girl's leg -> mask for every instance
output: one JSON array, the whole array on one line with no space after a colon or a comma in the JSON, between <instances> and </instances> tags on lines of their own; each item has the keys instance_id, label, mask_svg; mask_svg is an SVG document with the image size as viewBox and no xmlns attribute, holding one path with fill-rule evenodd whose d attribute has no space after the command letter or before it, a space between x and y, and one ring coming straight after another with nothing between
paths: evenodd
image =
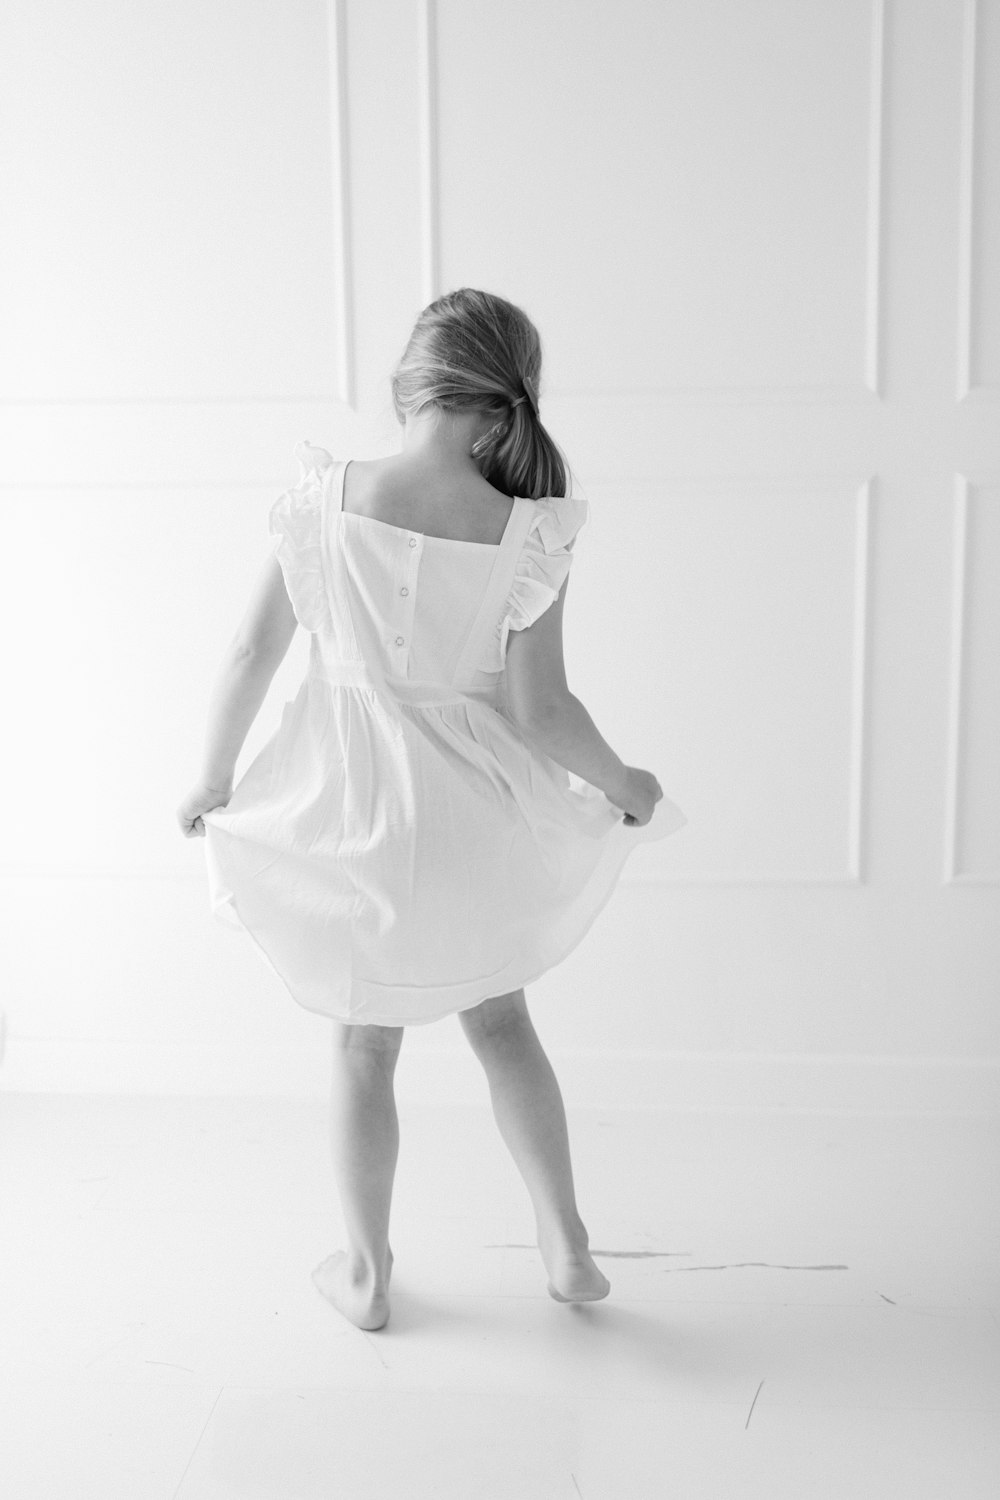
<instances>
[{"instance_id":1,"label":"girl's leg","mask_svg":"<svg viewBox=\"0 0 1000 1500\"><path fill-rule=\"evenodd\" d=\"M522 989L458 1013L462 1027L486 1073L496 1122L523 1178L534 1206L539 1247L549 1275L549 1292L557 1301L595 1300L606 1296L611 1287L590 1256L587 1231L576 1206L566 1116L557 1080L531 1021Z\"/></svg>"},{"instance_id":2,"label":"girl's leg","mask_svg":"<svg viewBox=\"0 0 1000 1500\"><path fill-rule=\"evenodd\" d=\"M393 1260L388 1238L391 1198L399 1144L399 1126L392 1084L404 1028L345 1024L333 1019L333 1081L331 1099L331 1143L334 1168L348 1243L347 1251L337 1251L312 1272L319 1289L356 1325L370 1330L383 1326L389 1316L388 1287Z\"/></svg>"}]
</instances>

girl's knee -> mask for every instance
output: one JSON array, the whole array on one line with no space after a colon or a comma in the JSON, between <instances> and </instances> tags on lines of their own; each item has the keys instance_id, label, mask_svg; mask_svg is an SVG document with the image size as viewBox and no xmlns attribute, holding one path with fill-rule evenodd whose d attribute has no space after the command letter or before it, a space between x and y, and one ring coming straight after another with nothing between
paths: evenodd
<instances>
[{"instance_id":1,"label":"girl's knee","mask_svg":"<svg viewBox=\"0 0 1000 1500\"><path fill-rule=\"evenodd\" d=\"M368 1024L349 1024L333 1019L333 1043L335 1051L361 1055L377 1054L394 1058L400 1050L404 1030L402 1026L391 1027Z\"/></svg>"},{"instance_id":2,"label":"girl's knee","mask_svg":"<svg viewBox=\"0 0 1000 1500\"><path fill-rule=\"evenodd\" d=\"M475 1006L459 1012L459 1020L467 1036L472 1040L531 1024L523 988L513 992L487 999Z\"/></svg>"}]
</instances>

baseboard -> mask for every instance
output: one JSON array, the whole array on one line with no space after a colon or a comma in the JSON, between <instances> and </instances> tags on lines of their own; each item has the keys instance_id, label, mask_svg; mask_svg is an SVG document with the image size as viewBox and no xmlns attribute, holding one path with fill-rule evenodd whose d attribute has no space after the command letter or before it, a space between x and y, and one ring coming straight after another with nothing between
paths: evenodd
<instances>
[{"instance_id":1,"label":"baseboard","mask_svg":"<svg viewBox=\"0 0 1000 1500\"><path fill-rule=\"evenodd\" d=\"M550 1050L567 1108L710 1110L780 1110L796 1112L834 1112L1000 1114L1000 1058L649 1052L622 1050ZM331 1057L325 1047L216 1042L135 1042L17 1036L9 1033L0 1078L3 1092L118 1094L251 1095L326 1098ZM468 1047L419 1045L404 1047L396 1070L396 1094L401 1103L488 1104L488 1091L483 1073Z\"/></svg>"}]
</instances>

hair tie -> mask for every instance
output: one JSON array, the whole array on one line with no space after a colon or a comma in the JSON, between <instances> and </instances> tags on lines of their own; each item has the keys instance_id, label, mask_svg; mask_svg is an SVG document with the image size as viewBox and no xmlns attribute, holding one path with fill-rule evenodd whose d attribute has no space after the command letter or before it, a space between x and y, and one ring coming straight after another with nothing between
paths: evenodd
<instances>
[{"instance_id":1,"label":"hair tie","mask_svg":"<svg viewBox=\"0 0 1000 1500\"><path fill-rule=\"evenodd\" d=\"M538 417L539 413L537 394L533 382L529 376L524 376L522 380L522 389L524 393L511 401L512 409L527 401L531 406L535 416Z\"/></svg>"}]
</instances>

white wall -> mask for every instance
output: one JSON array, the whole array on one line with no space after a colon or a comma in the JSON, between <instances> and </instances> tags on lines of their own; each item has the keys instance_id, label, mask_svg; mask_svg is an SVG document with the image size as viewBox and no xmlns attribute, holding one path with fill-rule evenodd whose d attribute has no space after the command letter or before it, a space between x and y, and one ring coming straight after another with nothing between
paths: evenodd
<instances>
[{"instance_id":1,"label":"white wall","mask_svg":"<svg viewBox=\"0 0 1000 1500\"><path fill-rule=\"evenodd\" d=\"M581 0L346 0L60 1L44 9L8 0L0 58L7 121L0 410L8 700L2 869L5 1053L0 1079L8 1088L326 1091L328 1023L296 1007L250 945L209 914L201 843L180 838L173 810L197 772L210 683L267 547L266 508L296 476L290 450L301 437L361 458L396 446L387 377L418 310L433 294L480 284L525 305L544 337L543 413L593 507L565 623L571 683L625 759L651 767L691 820L681 836L639 851L617 895L579 949L528 996L570 1102L985 1108L996 1099L1000 973L1000 590L1000 0ZM400 1095L486 1097L454 1020L408 1031L398 1075ZM273 731L305 661L297 639L245 746L243 768Z\"/></svg>"}]
</instances>

